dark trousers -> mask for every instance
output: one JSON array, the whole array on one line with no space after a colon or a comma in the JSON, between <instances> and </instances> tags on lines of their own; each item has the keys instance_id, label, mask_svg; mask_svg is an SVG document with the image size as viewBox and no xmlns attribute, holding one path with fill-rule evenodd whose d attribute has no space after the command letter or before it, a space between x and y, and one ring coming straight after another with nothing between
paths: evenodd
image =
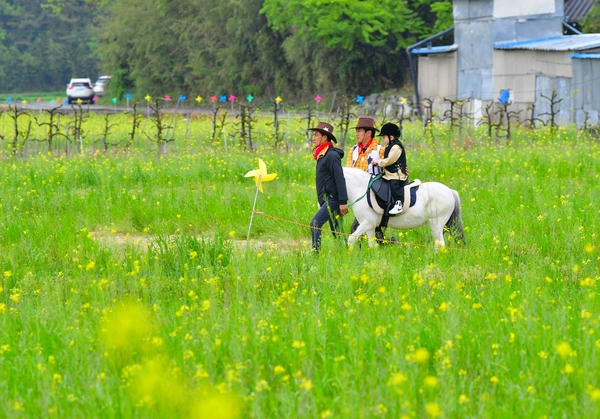
<instances>
[{"instance_id":1,"label":"dark trousers","mask_svg":"<svg viewBox=\"0 0 600 419\"><path fill-rule=\"evenodd\" d=\"M321 227L327 222L329 222L330 229L334 237L343 239L345 242L345 236L337 233L343 231L343 219L339 209L339 203L335 202L325 202L319 209L311 221L312 248L318 252L321 247L321 234L322 232Z\"/></svg>"},{"instance_id":2,"label":"dark trousers","mask_svg":"<svg viewBox=\"0 0 600 419\"><path fill-rule=\"evenodd\" d=\"M393 201L395 201L399 200L403 202L404 202L404 186L409 183L407 181L393 180L389 180L389 184L392 197Z\"/></svg>"}]
</instances>

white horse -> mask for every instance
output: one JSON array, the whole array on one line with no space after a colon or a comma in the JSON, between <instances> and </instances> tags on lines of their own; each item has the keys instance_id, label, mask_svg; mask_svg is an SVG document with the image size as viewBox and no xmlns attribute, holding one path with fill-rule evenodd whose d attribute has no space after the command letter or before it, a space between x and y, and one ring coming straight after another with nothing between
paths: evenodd
<instances>
[{"instance_id":1,"label":"white horse","mask_svg":"<svg viewBox=\"0 0 600 419\"><path fill-rule=\"evenodd\" d=\"M429 222L436 249L440 246L444 248L445 244L443 233L445 227L453 228L456 239L465 243L465 239L460 204L460 198L457 192L438 182L427 182L421 184L416 193L417 197L415 205L409 208L404 208L403 213L389 218L388 227L399 229L410 229L419 227ZM370 179L370 175L362 170L353 168L344 168L344 172L349 200L355 215L360 225L350 237L348 243L351 248L358 238L365 233L368 235L370 248L375 245L374 235L376 227L380 224L384 211L377 205L373 192L369 191L371 195L371 201L377 209L370 208L366 196L359 200L366 192Z\"/></svg>"}]
</instances>

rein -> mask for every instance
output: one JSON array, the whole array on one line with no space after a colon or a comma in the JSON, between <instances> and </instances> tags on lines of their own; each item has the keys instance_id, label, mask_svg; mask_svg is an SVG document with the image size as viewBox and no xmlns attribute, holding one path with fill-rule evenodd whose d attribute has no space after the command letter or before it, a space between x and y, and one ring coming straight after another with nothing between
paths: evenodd
<instances>
[{"instance_id":1,"label":"rein","mask_svg":"<svg viewBox=\"0 0 600 419\"><path fill-rule=\"evenodd\" d=\"M380 173L371 179L368 185L365 193L360 197L350 204L349 203L348 208L350 208L356 203L363 199L366 196L370 189L373 183L377 180L383 176L383 173Z\"/></svg>"}]
</instances>

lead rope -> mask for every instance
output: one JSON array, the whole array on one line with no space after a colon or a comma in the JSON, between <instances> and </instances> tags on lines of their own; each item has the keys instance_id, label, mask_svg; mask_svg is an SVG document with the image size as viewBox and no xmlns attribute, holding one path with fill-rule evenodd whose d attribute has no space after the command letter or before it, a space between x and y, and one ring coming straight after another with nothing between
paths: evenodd
<instances>
[{"instance_id":1,"label":"lead rope","mask_svg":"<svg viewBox=\"0 0 600 419\"><path fill-rule=\"evenodd\" d=\"M377 180L382 177L383 173L380 173L371 179L368 185L365 193L360 197L350 204L347 206L350 208L356 203L363 199L367 194L373 183Z\"/></svg>"}]
</instances>

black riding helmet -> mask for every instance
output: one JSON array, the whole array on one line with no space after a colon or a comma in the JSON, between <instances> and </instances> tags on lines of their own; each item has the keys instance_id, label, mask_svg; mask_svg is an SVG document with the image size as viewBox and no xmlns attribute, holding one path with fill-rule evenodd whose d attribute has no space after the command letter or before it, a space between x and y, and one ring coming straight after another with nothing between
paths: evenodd
<instances>
[{"instance_id":1,"label":"black riding helmet","mask_svg":"<svg viewBox=\"0 0 600 419\"><path fill-rule=\"evenodd\" d=\"M385 135L392 136L396 138L400 138L401 134L400 128L396 125L392 123L385 123L381 128L381 130L379 136L383 136Z\"/></svg>"}]
</instances>

